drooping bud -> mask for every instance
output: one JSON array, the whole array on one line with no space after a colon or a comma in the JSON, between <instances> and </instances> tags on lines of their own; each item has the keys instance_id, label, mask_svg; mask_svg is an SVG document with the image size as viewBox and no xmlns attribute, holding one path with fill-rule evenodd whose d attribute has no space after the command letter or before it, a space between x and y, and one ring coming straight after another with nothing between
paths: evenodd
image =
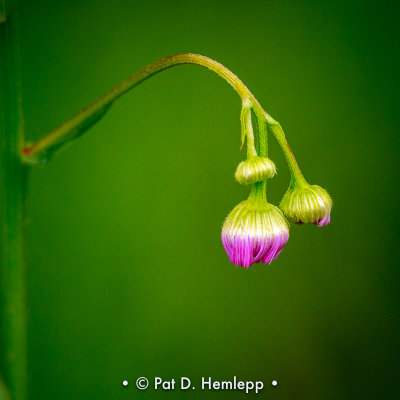
<instances>
[{"instance_id":1,"label":"drooping bud","mask_svg":"<svg viewBox=\"0 0 400 400\"><path fill-rule=\"evenodd\" d=\"M276 168L274 163L267 157L252 156L246 160L241 162L238 166L234 175L236 180L241 184L252 184L258 182L260 182L273 177L276 173Z\"/></svg>"},{"instance_id":2,"label":"drooping bud","mask_svg":"<svg viewBox=\"0 0 400 400\"><path fill-rule=\"evenodd\" d=\"M293 183L289 188L281 200L280 207L286 217L291 221L298 224L307 223L311 223L320 227L330 223L330 214L332 206L332 201L326 190L316 185L310 185L307 183Z\"/></svg>"},{"instance_id":3,"label":"drooping bud","mask_svg":"<svg viewBox=\"0 0 400 400\"><path fill-rule=\"evenodd\" d=\"M231 262L238 266L242 266L247 268L254 263L261 262L265 264L270 263L277 258L287 241L289 234L289 226L281 211L275 206L262 199L251 199L249 198L236 206L227 217L223 225L222 232L222 242Z\"/></svg>"}]
</instances>

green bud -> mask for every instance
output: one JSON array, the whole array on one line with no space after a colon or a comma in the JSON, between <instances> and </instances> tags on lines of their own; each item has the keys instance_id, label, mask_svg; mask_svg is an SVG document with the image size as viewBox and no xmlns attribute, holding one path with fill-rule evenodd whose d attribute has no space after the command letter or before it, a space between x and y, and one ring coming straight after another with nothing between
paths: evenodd
<instances>
[{"instance_id":1,"label":"green bud","mask_svg":"<svg viewBox=\"0 0 400 400\"><path fill-rule=\"evenodd\" d=\"M256 156L250 156L247 160L243 161L239 164L237 168L234 176L237 181L241 184L253 184L273 177L276 173L276 169L275 165L269 158Z\"/></svg>"},{"instance_id":2,"label":"green bud","mask_svg":"<svg viewBox=\"0 0 400 400\"><path fill-rule=\"evenodd\" d=\"M326 190L316 185L310 185L307 183L299 183L297 182L291 185L281 200L280 207L286 217L293 222L298 224L311 223L320 226L329 224L330 220L330 214L332 206L332 201Z\"/></svg>"}]
</instances>

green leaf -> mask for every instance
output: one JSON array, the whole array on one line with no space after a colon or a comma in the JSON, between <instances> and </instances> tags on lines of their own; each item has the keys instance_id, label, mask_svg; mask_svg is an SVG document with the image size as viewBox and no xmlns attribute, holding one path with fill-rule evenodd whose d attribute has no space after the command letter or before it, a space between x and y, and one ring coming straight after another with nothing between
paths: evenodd
<instances>
[{"instance_id":1,"label":"green leaf","mask_svg":"<svg viewBox=\"0 0 400 400\"><path fill-rule=\"evenodd\" d=\"M24 162L31 165L44 164L50 161L52 158L60 149L65 147L81 136L101 119L111 107L112 103L109 103L100 110L76 124L65 124L53 132L54 136L58 133L58 138L54 139L52 143L41 151L32 156L28 154L24 156ZM61 135L57 132L62 132L62 135Z\"/></svg>"}]
</instances>

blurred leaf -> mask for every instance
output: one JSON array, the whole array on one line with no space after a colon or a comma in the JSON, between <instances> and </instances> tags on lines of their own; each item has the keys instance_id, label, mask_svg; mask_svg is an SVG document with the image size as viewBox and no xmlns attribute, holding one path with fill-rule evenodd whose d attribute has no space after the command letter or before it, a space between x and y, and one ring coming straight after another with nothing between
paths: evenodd
<instances>
[{"instance_id":1,"label":"blurred leaf","mask_svg":"<svg viewBox=\"0 0 400 400\"><path fill-rule=\"evenodd\" d=\"M74 140L78 138L94 125L104 116L113 103L111 101L98 111L94 113L89 114L85 119L81 120L79 118L79 114L48 135L56 138L51 140L52 141L51 145L47 147L33 156L27 155L24 158L25 162L31 165L43 164L48 162L59 150L67 145L71 144Z\"/></svg>"}]
</instances>

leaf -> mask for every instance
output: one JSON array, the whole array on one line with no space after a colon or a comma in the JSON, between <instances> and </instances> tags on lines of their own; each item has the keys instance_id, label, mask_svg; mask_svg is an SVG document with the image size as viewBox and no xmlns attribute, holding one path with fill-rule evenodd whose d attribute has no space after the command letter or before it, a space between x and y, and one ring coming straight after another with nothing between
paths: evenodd
<instances>
[{"instance_id":1,"label":"leaf","mask_svg":"<svg viewBox=\"0 0 400 400\"><path fill-rule=\"evenodd\" d=\"M69 144L82 135L99 121L107 112L112 104L111 102L95 113L91 114L86 118L80 121L76 118L72 120L74 123L67 122L48 135L53 138L51 145L47 146L41 151L37 152L32 156L29 153L29 145L26 152L24 155L24 162L31 165L44 164L50 161L55 154L62 148ZM78 113L77 117L79 117Z\"/></svg>"}]
</instances>

